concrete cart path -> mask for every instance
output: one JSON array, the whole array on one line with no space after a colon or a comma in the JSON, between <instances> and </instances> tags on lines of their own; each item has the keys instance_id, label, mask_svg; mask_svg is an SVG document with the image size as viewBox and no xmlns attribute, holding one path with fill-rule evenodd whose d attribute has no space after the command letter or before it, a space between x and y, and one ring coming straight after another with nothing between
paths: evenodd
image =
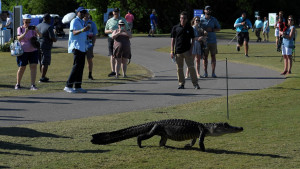
<instances>
[{"instance_id":1,"label":"concrete cart path","mask_svg":"<svg viewBox=\"0 0 300 169\"><path fill-rule=\"evenodd\" d=\"M186 89L182 90L177 89L178 86L176 74L176 66L170 59L169 54L165 53L156 52L155 49L170 45L170 38L160 38L136 37L131 40L132 46L132 62L142 65L153 72L153 78L147 79L137 82L129 82L125 84L95 89L87 89L89 93L83 94L71 94L63 92L64 86L61 86L62 92L46 94L18 97L0 98L0 126L14 126L22 124L67 120L116 113L148 109L186 103L210 98L226 96L225 61L218 61L216 71L218 78L201 78L199 82L201 89L195 90L190 80L186 80ZM281 73L260 67L242 64L228 63L229 81L229 95L238 93L266 88L283 82L285 78L279 75ZM97 39L95 48L95 52L105 56L107 55L107 39ZM67 40L61 40L53 45L56 47L67 47ZM111 71L107 69L107 74ZM240 57L244 57L242 53Z\"/></svg>"}]
</instances>

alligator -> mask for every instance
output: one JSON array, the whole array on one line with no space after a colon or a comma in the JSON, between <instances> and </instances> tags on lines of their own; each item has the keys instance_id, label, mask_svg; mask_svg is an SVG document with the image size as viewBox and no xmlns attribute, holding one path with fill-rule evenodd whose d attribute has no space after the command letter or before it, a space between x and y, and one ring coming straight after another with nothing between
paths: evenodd
<instances>
[{"instance_id":1,"label":"alligator","mask_svg":"<svg viewBox=\"0 0 300 169\"><path fill-rule=\"evenodd\" d=\"M201 123L189 120L183 119L166 119L168 120L155 121L115 131L109 132L104 132L93 134L91 142L94 144L104 145L117 142L134 137L137 137L137 143L140 148L142 148L142 141L150 138L156 135L161 136L161 139L159 143L160 146L166 146L167 139L169 139L177 141L192 140L189 144L185 145L185 148L191 148L195 143L198 137L199 141L200 150L204 152L205 151L204 140L204 136L220 136L225 134L241 132L244 129L241 127L237 127L231 126L227 123Z\"/></svg>"}]
</instances>

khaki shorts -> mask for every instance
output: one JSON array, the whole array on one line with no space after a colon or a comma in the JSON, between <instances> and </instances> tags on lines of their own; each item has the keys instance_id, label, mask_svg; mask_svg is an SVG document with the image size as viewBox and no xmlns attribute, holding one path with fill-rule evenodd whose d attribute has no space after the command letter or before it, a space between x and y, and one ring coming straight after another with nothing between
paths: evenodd
<instances>
[{"instance_id":1,"label":"khaki shorts","mask_svg":"<svg viewBox=\"0 0 300 169\"><path fill-rule=\"evenodd\" d=\"M215 43L211 43L207 44L207 46L204 51L204 55L207 56L208 56L210 52L212 56L213 55L216 55L217 53L217 44Z\"/></svg>"}]
</instances>

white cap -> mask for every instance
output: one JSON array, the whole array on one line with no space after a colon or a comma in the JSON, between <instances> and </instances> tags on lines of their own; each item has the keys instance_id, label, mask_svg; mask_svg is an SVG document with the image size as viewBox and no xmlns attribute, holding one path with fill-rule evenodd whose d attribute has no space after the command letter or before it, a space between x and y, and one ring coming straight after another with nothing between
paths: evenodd
<instances>
[{"instance_id":1,"label":"white cap","mask_svg":"<svg viewBox=\"0 0 300 169\"><path fill-rule=\"evenodd\" d=\"M25 14L21 17L23 17L23 19L32 19L31 15L29 14Z\"/></svg>"}]
</instances>

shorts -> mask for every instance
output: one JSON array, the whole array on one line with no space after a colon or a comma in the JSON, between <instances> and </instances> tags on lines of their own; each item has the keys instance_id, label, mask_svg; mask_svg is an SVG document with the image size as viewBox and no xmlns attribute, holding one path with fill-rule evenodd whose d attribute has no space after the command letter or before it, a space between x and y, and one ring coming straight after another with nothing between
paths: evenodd
<instances>
[{"instance_id":1,"label":"shorts","mask_svg":"<svg viewBox=\"0 0 300 169\"><path fill-rule=\"evenodd\" d=\"M244 41L249 42L249 32L241 32L239 33L238 34L238 43L239 45L243 45L243 43Z\"/></svg>"},{"instance_id":2,"label":"shorts","mask_svg":"<svg viewBox=\"0 0 300 169\"><path fill-rule=\"evenodd\" d=\"M292 55L293 51L293 49L292 48L282 47L282 55Z\"/></svg>"},{"instance_id":3,"label":"shorts","mask_svg":"<svg viewBox=\"0 0 300 169\"><path fill-rule=\"evenodd\" d=\"M112 56L113 54L113 49L114 39L113 39L110 37L108 37L108 52L109 50L108 56Z\"/></svg>"},{"instance_id":4,"label":"shorts","mask_svg":"<svg viewBox=\"0 0 300 169\"><path fill-rule=\"evenodd\" d=\"M89 48L88 49L86 55L88 60L89 59L94 58L94 52L93 54L94 45Z\"/></svg>"},{"instance_id":5,"label":"shorts","mask_svg":"<svg viewBox=\"0 0 300 169\"><path fill-rule=\"evenodd\" d=\"M207 46L204 51L204 55L207 56L208 56L210 52L211 55L216 55L217 53L217 44L215 43L208 43Z\"/></svg>"},{"instance_id":6,"label":"shorts","mask_svg":"<svg viewBox=\"0 0 300 169\"><path fill-rule=\"evenodd\" d=\"M153 24L151 24L151 28L152 30L156 30L156 26Z\"/></svg>"},{"instance_id":7,"label":"shorts","mask_svg":"<svg viewBox=\"0 0 300 169\"><path fill-rule=\"evenodd\" d=\"M51 61L51 49L42 49L41 62L42 65L50 65Z\"/></svg>"},{"instance_id":8,"label":"shorts","mask_svg":"<svg viewBox=\"0 0 300 169\"><path fill-rule=\"evenodd\" d=\"M275 37L279 37L279 29L277 27L275 30Z\"/></svg>"},{"instance_id":9,"label":"shorts","mask_svg":"<svg viewBox=\"0 0 300 169\"><path fill-rule=\"evenodd\" d=\"M128 22L128 25L131 30L132 30L133 26L133 23L132 22Z\"/></svg>"},{"instance_id":10,"label":"shorts","mask_svg":"<svg viewBox=\"0 0 300 169\"><path fill-rule=\"evenodd\" d=\"M20 66L25 66L29 63L28 62L31 64L38 64L38 50L31 52L25 52L20 56L16 57L17 64L20 68Z\"/></svg>"}]
</instances>

